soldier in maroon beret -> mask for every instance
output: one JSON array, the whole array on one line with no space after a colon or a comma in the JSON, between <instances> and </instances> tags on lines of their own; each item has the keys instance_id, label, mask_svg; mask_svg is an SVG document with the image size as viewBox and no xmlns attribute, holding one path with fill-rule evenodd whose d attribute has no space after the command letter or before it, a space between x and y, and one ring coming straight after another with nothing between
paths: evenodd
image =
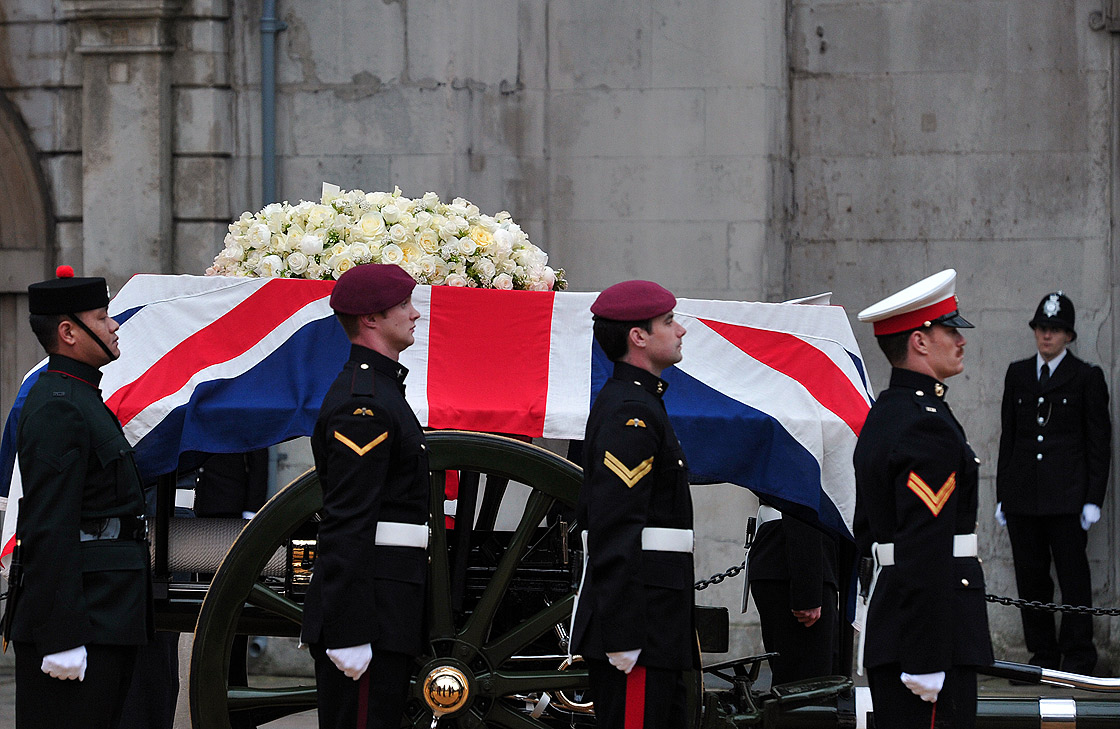
<instances>
[{"instance_id":1,"label":"soldier in maroon beret","mask_svg":"<svg viewBox=\"0 0 1120 729\"><path fill-rule=\"evenodd\" d=\"M584 481L577 513L585 541L585 570L573 621L572 652L581 654L587 662L598 724L606 729L638 727L673 729L687 725L683 672L700 666L692 619L694 585L692 507L685 458L661 400L668 384L660 378L662 371L680 361L684 327L674 320L675 296L666 289L649 281L626 281L604 290L592 306L595 339L614 364L614 373L597 396L588 418L584 449Z\"/></svg>"},{"instance_id":2,"label":"soldier in maroon beret","mask_svg":"<svg viewBox=\"0 0 1120 729\"><path fill-rule=\"evenodd\" d=\"M414 327L420 315L410 301L415 281L397 265L366 264L347 270L335 285L330 302L352 344L350 358L326 395L310 442L323 492L323 517L318 529L318 558L305 603L302 637L315 657L319 707L318 718L320 728L365 726L371 729L397 729L401 722L414 657L423 651L428 528L428 462L423 432L404 396L406 369L398 363L400 353L414 342Z\"/></svg>"}]
</instances>

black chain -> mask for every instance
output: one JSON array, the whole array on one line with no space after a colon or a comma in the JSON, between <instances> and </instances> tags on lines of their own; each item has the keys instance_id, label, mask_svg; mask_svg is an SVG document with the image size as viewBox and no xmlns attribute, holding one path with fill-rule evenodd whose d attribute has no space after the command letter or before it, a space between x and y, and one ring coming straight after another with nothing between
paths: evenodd
<instances>
[{"instance_id":1,"label":"black chain","mask_svg":"<svg viewBox=\"0 0 1120 729\"><path fill-rule=\"evenodd\" d=\"M724 572L713 575L708 579L699 581L695 583L694 588L697 592L703 590L712 585L722 583L725 579L735 577L744 570L746 564L745 560L740 565L730 567Z\"/></svg>"},{"instance_id":2,"label":"black chain","mask_svg":"<svg viewBox=\"0 0 1120 729\"><path fill-rule=\"evenodd\" d=\"M1045 603L994 595L986 593L985 598L988 602L998 603L1003 605L1016 607L1023 609L1102 616L1120 616L1120 608L1098 608L1083 606L1076 606L1065 604Z\"/></svg>"}]
</instances>

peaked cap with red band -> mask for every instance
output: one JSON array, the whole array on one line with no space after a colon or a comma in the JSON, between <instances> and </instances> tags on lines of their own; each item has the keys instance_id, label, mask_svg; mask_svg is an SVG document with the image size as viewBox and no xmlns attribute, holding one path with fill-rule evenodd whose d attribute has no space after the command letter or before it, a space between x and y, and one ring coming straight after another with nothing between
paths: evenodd
<instances>
[{"instance_id":1,"label":"peaked cap with red band","mask_svg":"<svg viewBox=\"0 0 1120 729\"><path fill-rule=\"evenodd\" d=\"M411 294L416 284L415 280L399 266L394 264L362 264L350 268L340 276L332 291L329 304L335 312L353 315L372 314L381 312L402 302Z\"/></svg>"},{"instance_id":2,"label":"peaked cap with red band","mask_svg":"<svg viewBox=\"0 0 1120 729\"><path fill-rule=\"evenodd\" d=\"M675 296L665 288L653 282L641 280L630 280L613 285L602 291L591 306L591 313L598 317L618 321L644 321L672 311L677 303Z\"/></svg>"},{"instance_id":3,"label":"peaked cap with red band","mask_svg":"<svg viewBox=\"0 0 1120 729\"><path fill-rule=\"evenodd\" d=\"M865 309L858 314L859 321L874 323L874 335L879 336L909 331L936 324L957 328L973 328L971 324L960 315L955 290L956 273L954 269L946 269L922 280L896 293Z\"/></svg>"}]
</instances>

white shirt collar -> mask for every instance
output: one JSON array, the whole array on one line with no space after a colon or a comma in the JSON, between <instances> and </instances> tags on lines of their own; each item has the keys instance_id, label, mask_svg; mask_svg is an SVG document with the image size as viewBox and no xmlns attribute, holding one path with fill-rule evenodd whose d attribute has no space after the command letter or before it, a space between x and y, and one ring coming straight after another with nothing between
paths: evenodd
<instances>
[{"instance_id":1,"label":"white shirt collar","mask_svg":"<svg viewBox=\"0 0 1120 729\"><path fill-rule=\"evenodd\" d=\"M1068 352L1068 348L1062 348L1064 349L1049 362L1050 374L1053 375L1057 368ZM1046 362L1040 353L1036 353L1036 379L1040 376L1042 365Z\"/></svg>"}]
</instances>

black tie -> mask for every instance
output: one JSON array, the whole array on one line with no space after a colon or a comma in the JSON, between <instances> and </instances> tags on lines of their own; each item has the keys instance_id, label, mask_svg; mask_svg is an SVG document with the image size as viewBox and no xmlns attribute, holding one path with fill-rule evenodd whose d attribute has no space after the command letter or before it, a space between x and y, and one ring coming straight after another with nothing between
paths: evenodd
<instances>
[{"instance_id":1,"label":"black tie","mask_svg":"<svg viewBox=\"0 0 1120 729\"><path fill-rule=\"evenodd\" d=\"M1044 387L1048 381L1050 374L1050 369L1048 363L1044 363L1042 366L1040 371L1039 382L1040 387Z\"/></svg>"}]
</instances>

